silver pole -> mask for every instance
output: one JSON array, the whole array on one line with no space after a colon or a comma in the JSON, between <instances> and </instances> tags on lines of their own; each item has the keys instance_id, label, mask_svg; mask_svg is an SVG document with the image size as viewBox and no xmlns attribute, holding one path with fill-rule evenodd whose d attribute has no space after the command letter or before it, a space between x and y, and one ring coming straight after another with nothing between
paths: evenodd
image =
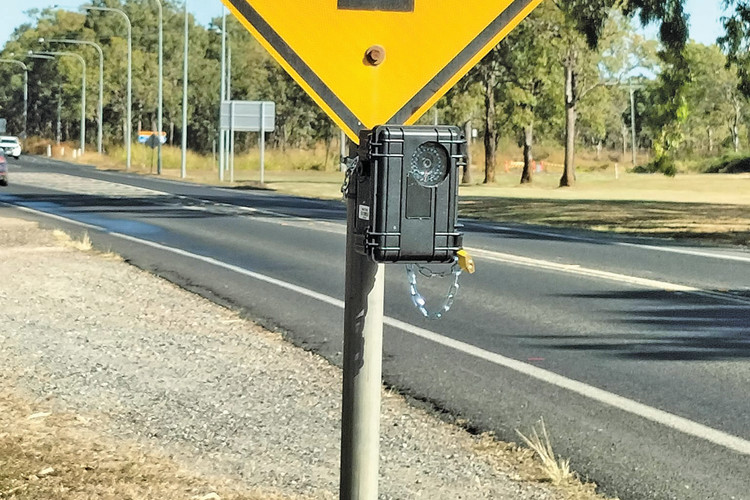
<instances>
[{"instance_id":1,"label":"silver pole","mask_svg":"<svg viewBox=\"0 0 750 500\"><path fill-rule=\"evenodd\" d=\"M28 136L28 129L27 131L28 123L28 69L24 66L24 100L23 123L23 139L25 140Z\"/></svg>"},{"instance_id":2,"label":"silver pole","mask_svg":"<svg viewBox=\"0 0 750 500\"><path fill-rule=\"evenodd\" d=\"M633 88L632 81L629 81L629 87L631 106L631 121L632 143L632 163L634 167L637 166L637 153L636 134L635 101L635 89Z\"/></svg>"},{"instance_id":3,"label":"silver pole","mask_svg":"<svg viewBox=\"0 0 750 500\"><path fill-rule=\"evenodd\" d=\"M225 94L227 100L232 100L232 51L231 40L228 39L227 44L227 62L226 69L227 73L226 82L227 88Z\"/></svg>"},{"instance_id":4,"label":"silver pole","mask_svg":"<svg viewBox=\"0 0 750 500\"><path fill-rule=\"evenodd\" d=\"M230 182L233 183L234 181L234 166L235 144L235 131L234 127L235 107L235 102L231 102L230 107L230 118L229 141L229 159L228 163L230 176Z\"/></svg>"},{"instance_id":5,"label":"silver pole","mask_svg":"<svg viewBox=\"0 0 750 500\"><path fill-rule=\"evenodd\" d=\"M222 6L222 22L221 55L221 60L220 93L220 109L226 99L226 8ZM225 145L225 132L220 126L219 137L219 179L222 183L224 179Z\"/></svg>"},{"instance_id":6,"label":"silver pole","mask_svg":"<svg viewBox=\"0 0 750 500\"><path fill-rule=\"evenodd\" d=\"M56 123L56 145L60 145L62 137L61 134L61 123L62 101L62 90L61 85L58 88L57 118Z\"/></svg>"},{"instance_id":7,"label":"silver pole","mask_svg":"<svg viewBox=\"0 0 750 500\"><path fill-rule=\"evenodd\" d=\"M265 142L265 103L261 100L260 109L260 150L260 182L262 186L264 183L264 164Z\"/></svg>"},{"instance_id":8,"label":"silver pole","mask_svg":"<svg viewBox=\"0 0 750 500\"><path fill-rule=\"evenodd\" d=\"M227 72L226 81L227 88L225 94L227 101L232 101L231 89L232 67L232 56L231 39L227 38L227 57L226 68ZM234 132L233 127L227 138L227 148L231 148L231 143L234 139ZM229 170L230 166L230 161L233 161L233 152L231 156L227 156L225 169Z\"/></svg>"},{"instance_id":9,"label":"silver pole","mask_svg":"<svg viewBox=\"0 0 750 500\"><path fill-rule=\"evenodd\" d=\"M86 65L85 61L81 56L80 60L82 64L82 77L81 114L81 129L80 146L81 154L85 153L86 124Z\"/></svg>"},{"instance_id":10,"label":"silver pole","mask_svg":"<svg viewBox=\"0 0 750 500\"><path fill-rule=\"evenodd\" d=\"M181 164L181 178L185 179L186 175L187 138L187 118L188 96L188 72L189 64L188 60L189 34L188 0L185 0L184 9L184 53L183 76L183 90L182 113L182 130L181 145L182 149Z\"/></svg>"},{"instance_id":11,"label":"silver pole","mask_svg":"<svg viewBox=\"0 0 750 500\"><path fill-rule=\"evenodd\" d=\"M97 150L100 155L103 153L103 83L103 76L104 72L103 65L103 53L98 44L95 44L99 54L99 90L98 113L97 128L98 126L97 135Z\"/></svg>"},{"instance_id":12,"label":"silver pole","mask_svg":"<svg viewBox=\"0 0 750 500\"><path fill-rule=\"evenodd\" d=\"M163 126L163 18L162 5L160 0L155 0L158 6L158 21L159 25L158 36L158 97L157 136L157 175L162 175L162 146L161 137Z\"/></svg>"},{"instance_id":13,"label":"silver pole","mask_svg":"<svg viewBox=\"0 0 750 500\"><path fill-rule=\"evenodd\" d=\"M8 59L0 58L0 62L1 62L19 65L21 66L24 72L24 94L23 99L24 99L23 122L23 134L22 138L25 139L27 136L28 100L28 67L21 61L13 59Z\"/></svg>"},{"instance_id":14,"label":"silver pole","mask_svg":"<svg viewBox=\"0 0 750 500\"><path fill-rule=\"evenodd\" d=\"M356 199L350 196L347 205L347 232L343 376L342 437L340 485L340 500L374 500L378 499L379 425L381 392L383 316L385 265L373 263L368 257L358 254L354 249L354 224L356 216ZM357 186L356 177L351 184Z\"/></svg>"},{"instance_id":15,"label":"silver pole","mask_svg":"<svg viewBox=\"0 0 750 500\"><path fill-rule=\"evenodd\" d=\"M130 171L132 158L131 150L132 126L132 24L129 18L125 12L119 9L106 7L101 7L86 5L83 9L109 12L113 12L120 15L125 19L127 30L128 62L127 60L127 123L125 133L126 159L126 169Z\"/></svg>"}]
</instances>

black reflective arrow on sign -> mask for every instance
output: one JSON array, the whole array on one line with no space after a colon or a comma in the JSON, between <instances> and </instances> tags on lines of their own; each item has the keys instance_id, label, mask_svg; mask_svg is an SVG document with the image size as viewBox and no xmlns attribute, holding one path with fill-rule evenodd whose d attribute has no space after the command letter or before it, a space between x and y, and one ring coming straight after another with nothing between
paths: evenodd
<instances>
[{"instance_id":1,"label":"black reflective arrow on sign","mask_svg":"<svg viewBox=\"0 0 750 500\"><path fill-rule=\"evenodd\" d=\"M393 11L410 12L414 11L414 0L338 0L338 9L357 10Z\"/></svg>"}]
</instances>

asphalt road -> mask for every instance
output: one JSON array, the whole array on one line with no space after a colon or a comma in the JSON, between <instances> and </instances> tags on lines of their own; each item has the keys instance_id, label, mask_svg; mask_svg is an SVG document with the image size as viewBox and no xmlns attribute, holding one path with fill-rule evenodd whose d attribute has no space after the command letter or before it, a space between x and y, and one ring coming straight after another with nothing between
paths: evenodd
<instances>
[{"instance_id":1,"label":"asphalt road","mask_svg":"<svg viewBox=\"0 0 750 500\"><path fill-rule=\"evenodd\" d=\"M625 499L750 499L750 253L737 250L684 245L662 240L638 240L581 232L552 231L534 227L467 222L466 244L475 254L479 272L462 278L460 293L453 310L440 322L423 320L409 300L404 266L389 266L387 274L384 381L449 417L465 419L471 429L495 431L501 439L517 441L516 429L527 430L543 416L560 456L571 457L573 469L601 485L602 492ZM344 274L344 203L284 197L267 191L223 189L95 170L36 158L25 158L11 164L10 186L0 190L1 203L32 210L12 211L57 227L88 232L98 247L115 251L133 263L224 304L237 308L264 325L285 331L292 341L341 364ZM437 303L449 286L445 281L430 280L423 291Z\"/></svg>"}]
</instances>

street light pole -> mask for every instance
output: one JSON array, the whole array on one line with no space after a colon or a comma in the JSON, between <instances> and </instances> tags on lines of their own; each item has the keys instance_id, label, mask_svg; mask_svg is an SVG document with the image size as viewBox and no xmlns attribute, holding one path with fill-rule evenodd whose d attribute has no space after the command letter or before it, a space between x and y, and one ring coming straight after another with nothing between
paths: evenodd
<instances>
[{"instance_id":1,"label":"street light pole","mask_svg":"<svg viewBox=\"0 0 750 500\"><path fill-rule=\"evenodd\" d=\"M183 90L182 113L182 130L181 145L182 149L181 164L181 178L185 179L186 175L187 138L187 118L188 96L188 74L189 64L188 60L189 50L189 27L188 0L185 0L184 7L184 53L183 76Z\"/></svg>"},{"instance_id":2,"label":"street light pole","mask_svg":"<svg viewBox=\"0 0 750 500\"><path fill-rule=\"evenodd\" d=\"M92 46L97 50L99 57L99 91L97 111L97 153L102 154L103 150L102 146L103 136L102 125L103 127L103 76L104 72L103 67L103 52L101 46L95 42L79 40L65 39L48 39L46 42L51 43L67 43L71 44ZM44 44L45 38L40 38L39 41Z\"/></svg>"},{"instance_id":3,"label":"street light pole","mask_svg":"<svg viewBox=\"0 0 750 500\"><path fill-rule=\"evenodd\" d=\"M83 57L78 54L70 52L42 51L44 52L31 53L28 55L49 55L47 56L73 57L78 59L82 66L82 83L81 106L81 125L80 144L81 154L85 153L86 115L86 63Z\"/></svg>"},{"instance_id":4,"label":"street light pole","mask_svg":"<svg viewBox=\"0 0 750 500\"><path fill-rule=\"evenodd\" d=\"M127 73L127 121L125 133L126 159L126 169L130 171L132 158L131 150L132 124L132 25L130 19L124 11L115 8L92 6L88 5L83 7L83 9L109 12L113 12L120 15L125 19L127 28L127 42L128 50Z\"/></svg>"},{"instance_id":5,"label":"street light pole","mask_svg":"<svg viewBox=\"0 0 750 500\"><path fill-rule=\"evenodd\" d=\"M221 65L220 88L220 109L226 99L226 13L226 8L222 6L222 26L221 31L222 35L221 42ZM219 126L219 180L224 181L224 170L226 150L226 132Z\"/></svg>"},{"instance_id":6,"label":"street light pole","mask_svg":"<svg viewBox=\"0 0 750 500\"><path fill-rule=\"evenodd\" d=\"M163 127L163 16L161 0L154 0L158 7L158 21L159 25L158 32L158 101L157 124L157 175L161 175L162 171L162 150L161 135Z\"/></svg>"},{"instance_id":7,"label":"street light pole","mask_svg":"<svg viewBox=\"0 0 750 500\"><path fill-rule=\"evenodd\" d=\"M635 101L635 90L631 80L629 80L629 90L631 106L631 121L632 143L632 163L634 167L637 166L637 155L636 132Z\"/></svg>"},{"instance_id":8,"label":"street light pole","mask_svg":"<svg viewBox=\"0 0 750 500\"><path fill-rule=\"evenodd\" d=\"M0 59L0 62L4 63L8 63L20 65L24 72L24 100L23 123L23 127L22 138L26 139L27 135L28 113L28 68L23 62L13 59Z\"/></svg>"}]
</instances>

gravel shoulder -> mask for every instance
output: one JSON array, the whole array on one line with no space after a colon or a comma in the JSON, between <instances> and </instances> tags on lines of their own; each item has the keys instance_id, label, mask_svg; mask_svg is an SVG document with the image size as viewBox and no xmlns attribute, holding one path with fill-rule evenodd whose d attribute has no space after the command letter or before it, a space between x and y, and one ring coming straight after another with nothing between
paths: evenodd
<instances>
[{"instance_id":1,"label":"gravel shoulder","mask_svg":"<svg viewBox=\"0 0 750 500\"><path fill-rule=\"evenodd\" d=\"M232 312L109 256L90 251L32 223L10 217L8 209L0 209L0 324L0 498L321 498L338 498L341 370ZM384 390L381 426L381 464L380 499L594 499L593 486L570 480L561 485L548 484L530 451L495 441L490 435L475 436L424 411L409 406L402 396Z\"/></svg>"}]
</instances>

